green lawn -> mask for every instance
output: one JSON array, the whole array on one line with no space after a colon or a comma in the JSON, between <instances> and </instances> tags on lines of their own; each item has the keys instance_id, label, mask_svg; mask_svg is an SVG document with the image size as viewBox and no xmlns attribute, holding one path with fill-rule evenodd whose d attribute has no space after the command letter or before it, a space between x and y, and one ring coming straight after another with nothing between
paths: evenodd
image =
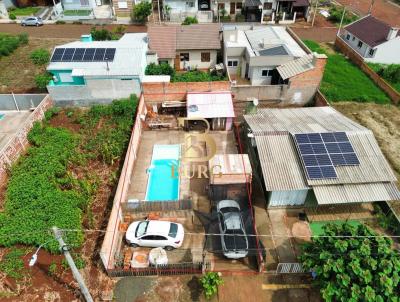
<instances>
[{"instance_id":1,"label":"green lawn","mask_svg":"<svg viewBox=\"0 0 400 302\"><path fill-rule=\"evenodd\" d=\"M304 43L313 51L326 54L329 57L326 65L322 82L320 88L321 92L325 95L330 102L348 101L365 102L374 102L380 104L389 104L391 99L378 87L374 83L365 73L349 60L339 53L329 53L316 42L308 40L304 40Z\"/></svg>"},{"instance_id":2,"label":"green lawn","mask_svg":"<svg viewBox=\"0 0 400 302\"><path fill-rule=\"evenodd\" d=\"M27 7L23 8L18 8L10 9L9 12L12 13L17 16L29 16L34 15L41 9L38 7Z\"/></svg>"},{"instance_id":3,"label":"green lawn","mask_svg":"<svg viewBox=\"0 0 400 302\"><path fill-rule=\"evenodd\" d=\"M342 224L346 222L347 221L342 220L339 220L335 221L326 221L314 222L310 223L310 227L313 236L319 236L324 234L323 230L323 226L329 223L338 224ZM348 220L347 223L355 227L362 224L360 222L353 220Z\"/></svg>"},{"instance_id":4,"label":"green lawn","mask_svg":"<svg viewBox=\"0 0 400 302\"><path fill-rule=\"evenodd\" d=\"M64 13L65 16L87 16L91 14L91 10L65 10Z\"/></svg>"}]
</instances>

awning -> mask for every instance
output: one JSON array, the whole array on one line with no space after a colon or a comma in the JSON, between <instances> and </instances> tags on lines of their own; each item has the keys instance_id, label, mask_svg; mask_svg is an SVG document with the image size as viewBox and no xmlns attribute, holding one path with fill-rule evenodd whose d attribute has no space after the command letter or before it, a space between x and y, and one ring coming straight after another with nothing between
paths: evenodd
<instances>
[{"instance_id":1,"label":"awning","mask_svg":"<svg viewBox=\"0 0 400 302\"><path fill-rule=\"evenodd\" d=\"M232 96L230 92L211 92L207 93L187 93L187 117L210 118L216 118L220 117L222 118L235 116L234 111L232 100Z\"/></svg>"},{"instance_id":2,"label":"awning","mask_svg":"<svg viewBox=\"0 0 400 302\"><path fill-rule=\"evenodd\" d=\"M323 186L313 186L312 188L316 197L317 201L319 205L339 204L346 203L355 203L370 202L381 201L400 200L400 193L397 187L394 183L389 182L387 183L375 183L353 184L347 184Z\"/></svg>"},{"instance_id":3,"label":"awning","mask_svg":"<svg viewBox=\"0 0 400 302\"><path fill-rule=\"evenodd\" d=\"M277 67L277 70L283 80L285 80L292 77L312 69L314 68L313 63L313 54L309 54L307 55L292 61L290 61L284 64Z\"/></svg>"}]
</instances>

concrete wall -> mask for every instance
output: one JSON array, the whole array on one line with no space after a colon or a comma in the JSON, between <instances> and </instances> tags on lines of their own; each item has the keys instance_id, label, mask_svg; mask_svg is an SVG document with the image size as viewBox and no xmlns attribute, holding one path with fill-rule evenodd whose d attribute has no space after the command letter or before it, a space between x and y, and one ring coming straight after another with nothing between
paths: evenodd
<instances>
[{"instance_id":1,"label":"concrete wall","mask_svg":"<svg viewBox=\"0 0 400 302\"><path fill-rule=\"evenodd\" d=\"M184 53L189 53L189 61L185 63L181 61L180 64L180 68L184 70L185 66L190 66L192 70L196 68L201 69L209 69L209 68L214 66L217 62L217 51L215 50L177 50L177 54ZM210 62L201 62L201 53L203 52L209 52L210 54Z\"/></svg>"},{"instance_id":2,"label":"concrete wall","mask_svg":"<svg viewBox=\"0 0 400 302\"><path fill-rule=\"evenodd\" d=\"M53 102L51 98L47 95L39 101L37 106L27 119L21 126L19 130L10 140L0 151L0 183L5 181L9 167L14 163L25 150L29 143L27 139L27 135L32 127L34 122L42 120L44 116L45 111L49 108L53 106ZM0 104L4 104L3 103L0 99Z\"/></svg>"},{"instance_id":3,"label":"concrete wall","mask_svg":"<svg viewBox=\"0 0 400 302\"><path fill-rule=\"evenodd\" d=\"M29 110L30 108L38 106L41 102L47 95L45 94L14 94L14 98L12 94L0 94L0 110Z\"/></svg>"},{"instance_id":4,"label":"concrete wall","mask_svg":"<svg viewBox=\"0 0 400 302\"><path fill-rule=\"evenodd\" d=\"M272 76L267 76L269 77L262 76L262 71L267 69L272 70L276 68L276 66L253 66L255 67L250 67L249 72L249 76L251 83L251 85L269 85L271 84Z\"/></svg>"},{"instance_id":5,"label":"concrete wall","mask_svg":"<svg viewBox=\"0 0 400 302\"><path fill-rule=\"evenodd\" d=\"M142 131L142 124L141 115L146 113L146 108L143 96L141 96L138 106L134 127L132 131L130 142L127 151L114 199L111 213L108 222L107 229L100 252L100 257L106 270L114 268L114 257L118 247L118 243L121 235L119 231L119 225L123 220L121 208L121 204L126 201L127 193L129 187L129 183L135 162L137 158L137 152L139 148Z\"/></svg>"},{"instance_id":6,"label":"concrete wall","mask_svg":"<svg viewBox=\"0 0 400 302\"><path fill-rule=\"evenodd\" d=\"M134 94L139 95L141 92L141 86L138 78L130 80L116 79L106 79L86 78L86 85L51 86L47 86L48 91L58 106L80 105L87 106L93 103L108 103L115 99L129 97L129 95Z\"/></svg>"}]
</instances>

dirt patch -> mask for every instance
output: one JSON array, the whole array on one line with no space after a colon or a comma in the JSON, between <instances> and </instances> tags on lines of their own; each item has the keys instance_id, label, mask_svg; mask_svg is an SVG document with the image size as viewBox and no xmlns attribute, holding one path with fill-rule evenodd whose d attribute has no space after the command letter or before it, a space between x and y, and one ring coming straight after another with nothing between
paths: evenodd
<instances>
[{"instance_id":1,"label":"dirt patch","mask_svg":"<svg viewBox=\"0 0 400 302\"><path fill-rule=\"evenodd\" d=\"M311 232L308 223L303 221L297 221L299 222L295 222L292 226L292 234L295 238L296 236L295 240L304 241L310 241L311 237Z\"/></svg>"},{"instance_id":2,"label":"dirt patch","mask_svg":"<svg viewBox=\"0 0 400 302\"><path fill-rule=\"evenodd\" d=\"M324 27L324 28L313 27L313 28L309 27L311 28L292 28L293 31L298 35L300 39L305 40L313 40L317 42L332 42L335 40L336 36L337 29L329 27L329 28Z\"/></svg>"}]
</instances>

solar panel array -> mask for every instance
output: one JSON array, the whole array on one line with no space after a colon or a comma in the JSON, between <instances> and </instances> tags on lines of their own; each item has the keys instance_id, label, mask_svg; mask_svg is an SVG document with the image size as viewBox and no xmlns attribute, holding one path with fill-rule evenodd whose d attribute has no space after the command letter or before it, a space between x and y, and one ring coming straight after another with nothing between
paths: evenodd
<instances>
[{"instance_id":1,"label":"solar panel array","mask_svg":"<svg viewBox=\"0 0 400 302\"><path fill-rule=\"evenodd\" d=\"M360 163L348 138L345 132L330 132L328 133L316 133L294 134L294 138L303 164L309 179L322 179L337 178L335 166L359 165Z\"/></svg>"},{"instance_id":2,"label":"solar panel array","mask_svg":"<svg viewBox=\"0 0 400 302\"><path fill-rule=\"evenodd\" d=\"M114 59L116 48L56 48L51 59L52 62L92 62L113 61Z\"/></svg>"}]
</instances>

